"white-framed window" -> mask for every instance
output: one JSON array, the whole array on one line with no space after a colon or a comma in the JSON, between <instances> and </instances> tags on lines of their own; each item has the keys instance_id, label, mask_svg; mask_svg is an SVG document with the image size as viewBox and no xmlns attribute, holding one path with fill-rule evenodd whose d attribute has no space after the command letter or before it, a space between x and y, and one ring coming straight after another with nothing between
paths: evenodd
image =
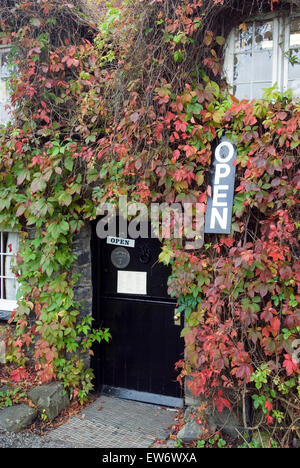
<instances>
[{"instance_id":1,"label":"white-framed window","mask_svg":"<svg viewBox=\"0 0 300 468\"><path fill-rule=\"evenodd\" d=\"M262 98L263 88L268 88L276 84L280 91L284 91L291 87L295 95L300 96L300 62L300 38L300 11L290 16L281 14L275 15L268 15L248 21L234 28L228 37L225 54L224 72L228 82L233 88L233 94L239 99Z\"/></svg>"},{"instance_id":2,"label":"white-framed window","mask_svg":"<svg viewBox=\"0 0 300 468\"><path fill-rule=\"evenodd\" d=\"M10 51L9 47L0 45L0 124L5 125L11 120L11 114L6 107L10 101L8 90L7 82L11 75L11 70L8 65L8 60Z\"/></svg>"},{"instance_id":3,"label":"white-framed window","mask_svg":"<svg viewBox=\"0 0 300 468\"><path fill-rule=\"evenodd\" d=\"M19 237L18 233L10 231L0 231L0 320L8 320L12 311L16 308L17 304L16 296L18 287L18 282L13 270L16 265L16 255L18 251L19 243Z\"/></svg>"}]
</instances>

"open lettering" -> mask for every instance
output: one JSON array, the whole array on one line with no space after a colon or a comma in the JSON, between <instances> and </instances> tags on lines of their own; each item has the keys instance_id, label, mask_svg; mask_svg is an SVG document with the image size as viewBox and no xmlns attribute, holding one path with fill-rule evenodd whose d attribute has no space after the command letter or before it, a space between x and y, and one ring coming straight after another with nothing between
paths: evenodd
<instances>
[{"instance_id":1,"label":"open lettering","mask_svg":"<svg viewBox=\"0 0 300 468\"><path fill-rule=\"evenodd\" d=\"M213 165L212 184L212 197L208 197L205 225L205 233L221 233L223 234L230 233L233 201L235 174L235 167L234 162L236 158L236 153L235 146L224 137L215 150Z\"/></svg>"},{"instance_id":2,"label":"open lettering","mask_svg":"<svg viewBox=\"0 0 300 468\"><path fill-rule=\"evenodd\" d=\"M107 244L115 245L120 246L131 247L135 247L135 240L131 239L127 239L114 237L108 236L107 239Z\"/></svg>"}]
</instances>

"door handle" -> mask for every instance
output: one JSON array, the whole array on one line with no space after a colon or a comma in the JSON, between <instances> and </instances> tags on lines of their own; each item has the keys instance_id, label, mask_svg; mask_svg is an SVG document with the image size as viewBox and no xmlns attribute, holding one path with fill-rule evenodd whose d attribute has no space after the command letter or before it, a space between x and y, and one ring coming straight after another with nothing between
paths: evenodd
<instances>
[{"instance_id":1,"label":"door handle","mask_svg":"<svg viewBox=\"0 0 300 468\"><path fill-rule=\"evenodd\" d=\"M181 313L177 311L179 310L177 309L175 309L174 312L174 325L177 326L181 326Z\"/></svg>"}]
</instances>

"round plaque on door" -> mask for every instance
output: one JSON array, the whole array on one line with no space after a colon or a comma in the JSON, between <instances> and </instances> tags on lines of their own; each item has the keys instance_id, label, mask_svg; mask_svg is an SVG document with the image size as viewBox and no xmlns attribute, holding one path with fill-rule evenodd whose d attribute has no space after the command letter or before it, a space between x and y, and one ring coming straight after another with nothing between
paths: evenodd
<instances>
[{"instance_id":1,"label":"round plaque on door","mask_svg":"<svg viewBox=\"0 0 300 468\"><path fill-rule=\"evenodd\" d=\"M127 267L129 265L130 261L130 255L128 251L128 250L123 247L117 247L112 251L111 255L111 259L112 263L115 267L116 268L123 269Z\"/></svg>"}]
</instances>

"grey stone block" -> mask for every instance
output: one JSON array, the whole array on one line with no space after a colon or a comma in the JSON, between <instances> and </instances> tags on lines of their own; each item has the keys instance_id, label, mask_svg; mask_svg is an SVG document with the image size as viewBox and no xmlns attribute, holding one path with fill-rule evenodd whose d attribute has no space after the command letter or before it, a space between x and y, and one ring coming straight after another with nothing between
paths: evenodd
<instances>
[{"instance_id":1,"label":"grey stone block","mask_svg":"<svg viewBox=\"0 0 300 468\"><path fill-rule=\"evenodd\" d=\"M184 421L186 425L188 431L191 429L196 431L196 436L199 431L199 426L202 432L197 437L193 437L192 441L193 440L199 439L199 436L204 435L206 439L208 435L213 435L217 430L217 426L214 421L214 420L207 417L207 411L203 410L200 414L199 411L199 407L195 406L188 406L185 411L184 416ZM205 427L200 425L195 421L195 417L200 417L201 420L205 421ZM189 432L188 435L189 438Z\"/></svg>"},{"instance_id":2,"label":"grey stone block","mask_svg":"<svg viewBox=\"0 0 300 468\"><path fill-rule=\"evenodd\" d=\"M235 412L226 408L220 413L216 410L212 410L212 405L204 410L201 418L205 423L210 434L214 434L218 430L219 430L231 438L236 439L240 437L240 434L244 434L245 430L243 426L243 422ZM192 421L194 417L193 415L197 413L199 407L194 400L193 405L188 406L185 412L184 419L185 423L188 423Z\"/></svg>"},{"instance_id":3,"label":"grey stone block","mask_svg":"<svg viewBox=\"0 0 300 468\"><path fill-rule=\"evenodd\" d=\"M38 414L37 410L28 406L24 404L19 404L21 405L16 405L11 407L5 408L0 410L0 428L12 432L17 432L29 426L34 421Z\"/></svg>"},{"instance_id":4,"label":"grey stone block","mask_svg":"<svg viewBox=\"0 0 300 468\"><path fill-rule=\"evenodd\" d=\"M183 441L184 442L191 442L195 440L198 440L204 437L207 433L204 431L202 426L200 425L195 421L190 421L178 432L177 437L179 439Z\"/></svg>"},{"instance_id":5,"label":"grey stone block","mask_svg":"<svg viewBox=\"0 0 300 468\"><path fill-rule=\"evenodd\" d=\"M11 312L7 311L0 310L0 320L7 321L8 321L11 315Z\"/></svg>"},{"instance_id":6,"label":"grey stone block","mask_svg":"<svg viewBox=\"0 0 300 468\"><path fill-rule=\"evenodd\" d=\"M90 257L89 252L84 252L80 254L79 254L77 258L77 262L79 266L86 265L88 265L90 261Z\"/></svg>"},{"instance_id":7,"label":"grey stone block","mask_svg":"<svg viewBox=\"0 0 300 468\"><path fill-rule=\"evenodd\" d=\"M34 403L41 412L44 411L50 421L57 417L60 413L62 411L67 408L70 402L68 395L65 392L62 384L55 382L48 384L33 388L33 389L28 392L28 396L30 400Z\"/></svg>"},{"instance_id":8,"label":"grey stone block","mask_svg":"<svg viewBox=\"0 0 300 468\"><path fill-rule=\"evenodd\" d=\"M212 413L208 413L208 422L210 426L214 425L219 430L228 436L234 439L239 438L245 431L244 427L243 427L242 423L234 412L226 408L220 413L216 410Z\"/></svg>"},{"instance_id":9,"label":"grey stone block","mask_svg":"<svg viewBox=\"0 0 300 468\"><path fill-rule=\"evenodd\" d=\"M187 423L194 420L195 418L195 416L200 416L199 411L199 407L197 406L188 406L185 411L184 415L184 419L185 423ZM202 411L201 413L204 418L206 417L206 413L204 410L204 412Z\"/></svg>"}]
</instances>

